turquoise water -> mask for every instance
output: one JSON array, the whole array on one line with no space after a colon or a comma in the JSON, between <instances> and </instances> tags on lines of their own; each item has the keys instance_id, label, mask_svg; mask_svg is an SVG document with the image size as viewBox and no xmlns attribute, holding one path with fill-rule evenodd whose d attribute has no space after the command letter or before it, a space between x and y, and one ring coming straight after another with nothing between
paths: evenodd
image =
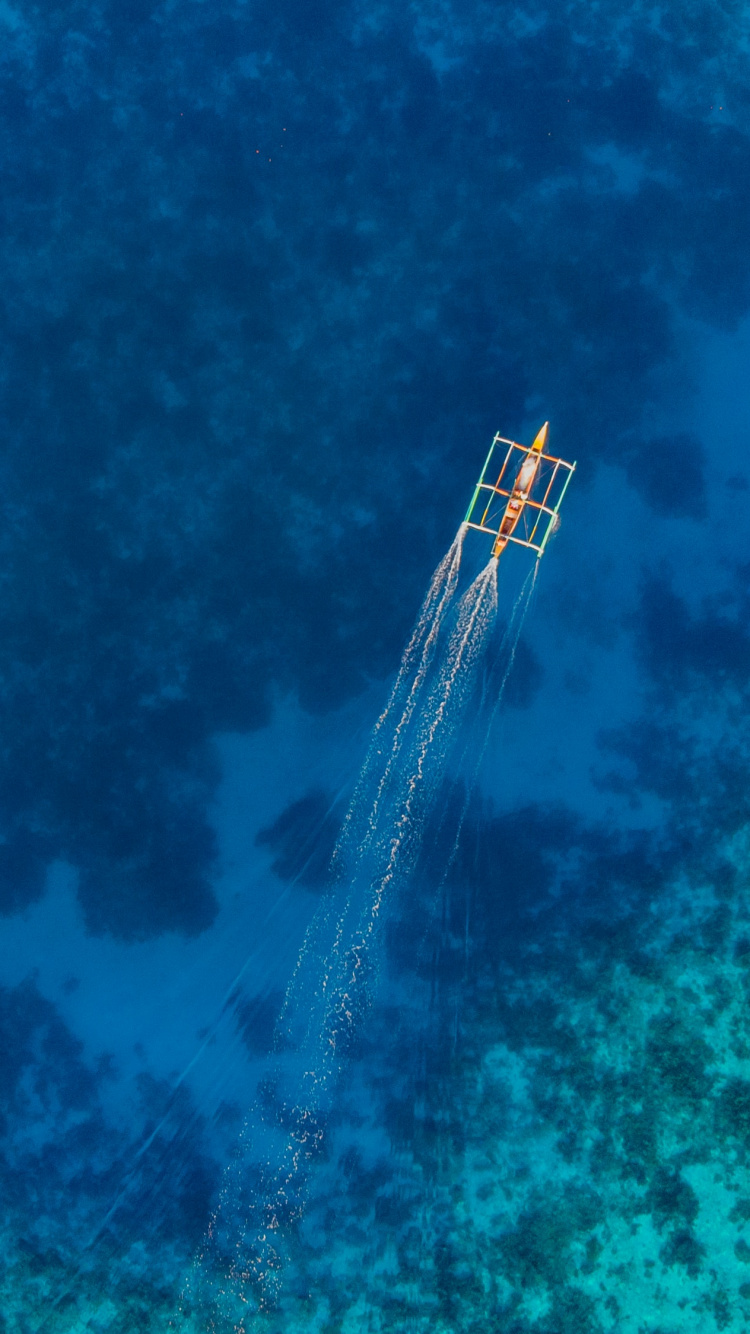
<instances>
[{"instance_id":1,"label":"turquoise water","mask_svg":"<svg viewBox=\"0 0 750 1334\"><path fill-rule=\"evenodd\" d=\"M517 5L200 0L37 5L0 4L2 227L0 730L0 1177L3 1205L0 1328L10 1334L227 1329L533 1334L668 1334L742 1330L750 1319L750 1102L747 699L750 446L748 8L742 5ZM410 741L389 768L367 875L331 879L329 863L432 573L454 538L494 431L528 442L549 417L551 452L578 461L558 532L544 557L506 681L501 636L530 568L518 551L501 560L497 622L436 751L424 806L403 804L454 622L446 621ZM361 995L315 1107L295 1095L323 1032L318 999L332 949L326 893L353 883L359 911L388 871L379 854L405 809L411 821ZM266 1300L251 1273L276 1146L299 1134L299 1107L317 1118ZM457 599L489 555L477 545L467 552ZM368 784L356 817L367 822L375 798Z\"/></svg>"}]
</instances>

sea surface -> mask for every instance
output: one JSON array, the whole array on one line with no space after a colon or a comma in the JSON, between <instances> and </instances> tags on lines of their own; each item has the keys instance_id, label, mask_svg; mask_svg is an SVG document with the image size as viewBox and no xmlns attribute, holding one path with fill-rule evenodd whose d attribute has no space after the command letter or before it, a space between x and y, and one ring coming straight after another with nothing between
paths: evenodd
<instances>
[{"instance_id":1,"label":"sea surface","mask_svg":"<svg viewBox=\"0 0 750 1334\"><path fill-rule=\"evenodd\" d=\"M0 1334L738 1334L750 1326L750 8L737 0L77 0L0 2ZM534 554L517 548L498 562L498 591L476 584L490 548L470 532L445 605L439 582L494 432L528 444L546 419L551 453L578 465L532 588ZM364 964L353 992L339 960Z\"/></svg>"}]
</instances>

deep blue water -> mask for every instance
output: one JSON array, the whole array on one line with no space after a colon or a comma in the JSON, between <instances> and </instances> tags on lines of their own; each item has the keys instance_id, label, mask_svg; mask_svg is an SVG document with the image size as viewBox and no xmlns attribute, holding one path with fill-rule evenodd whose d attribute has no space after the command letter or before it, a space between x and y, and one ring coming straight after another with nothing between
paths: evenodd
<instances>
[{"instance_id":1,"label":"deep blue water","mask_svg":"<svg viewBox=\"0 0 750 1334\"><path fill-rule=\"evenodd\" d=\"M186 0L0 0L1 265L0 458L0 1086L3 1334L218 1330L189 1274L223 1263L204 1238L229 1168L241 1177L235 1228L255 1189L244 1119L280 1116L268 1075L274 1029L307 927L325 891L329 855L431 574L454 537L494 431L528 442L548 417L552 452L579 464L537 586L475 790L467 798L455 756L379 945L383 980L358 1019L307 1184L304 1217L290 1223L277 1303L247 1329L458 1334L712 1334L750 1323L750 776L748 772L750 404L750 9L732 0L642 4Z\"/></svg>"}]
</instances>

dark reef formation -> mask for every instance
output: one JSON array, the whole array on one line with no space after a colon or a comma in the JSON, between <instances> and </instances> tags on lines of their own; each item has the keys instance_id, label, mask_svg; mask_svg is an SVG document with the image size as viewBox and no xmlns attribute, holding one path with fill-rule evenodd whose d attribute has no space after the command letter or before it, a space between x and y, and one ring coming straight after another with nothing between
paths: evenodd
<instances>
[{"instance_id":1,"label":"dark reef formation","mask_svg":"<svg viewBox=\"0 0 750 1334\"><path fill-rule=\"evenodd\" d=\"M81 1044L31 981L14 988L0 988L0 1187L3 1199L3 1263L0 1272L0 1329L68 1331L81 1311L115 1332L152 1328L151 1321L165 1324L176 1305L180 1280L200 1240L218 1168L205 1153L203 1127L186 1091L144 1075L140 1077L125 1129L114 1124L102 1096L118 1073L106 1056L93 1064L85 1059Z\"/></svg>"},{"instance_id":2,"label":"dark reef formation","mask_svg":"<svg viewBox=\"0 0 750 1334\"><path fill-rule=\"evenodd\" d=\"M269 847L274 856L270 868L282 879L309 889L323 889L326 885L330 861L338 834L341 821L334 802L324 791L316 790L293 802L266 828L262 829L256 837L256 845Z\"/></svg>"}]
</instances>

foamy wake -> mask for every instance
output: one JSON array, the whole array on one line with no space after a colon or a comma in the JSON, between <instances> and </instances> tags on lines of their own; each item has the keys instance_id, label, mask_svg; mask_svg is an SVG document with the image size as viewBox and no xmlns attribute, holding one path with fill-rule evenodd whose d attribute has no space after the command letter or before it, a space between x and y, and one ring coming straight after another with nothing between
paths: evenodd
<instances>
[{"instance_id":1,"label":"foamy wake","mask_svg":"<svg viewBox=\"0 0 750 1334\"><path fill-rule=\"evenodd\" d=\"M256 1314L272 1307L280 1296L290 1236L303 1211L308 1172L321 1146L332 1093L367 1004L378 965L379 924L413 866L426 822L474 690L497 614L497 561L492 559L456 603L465 531L463 525L433 576L387 704L378 722L334 852L330 889L305 938L279 1020L275 1065L246 1121L235 1162L227 1169L218 1208L184 1294L183 1313L194 1300L213 1311L208 1328L230 1327L243 1334Z\"/></svg>"}]
</instances>

